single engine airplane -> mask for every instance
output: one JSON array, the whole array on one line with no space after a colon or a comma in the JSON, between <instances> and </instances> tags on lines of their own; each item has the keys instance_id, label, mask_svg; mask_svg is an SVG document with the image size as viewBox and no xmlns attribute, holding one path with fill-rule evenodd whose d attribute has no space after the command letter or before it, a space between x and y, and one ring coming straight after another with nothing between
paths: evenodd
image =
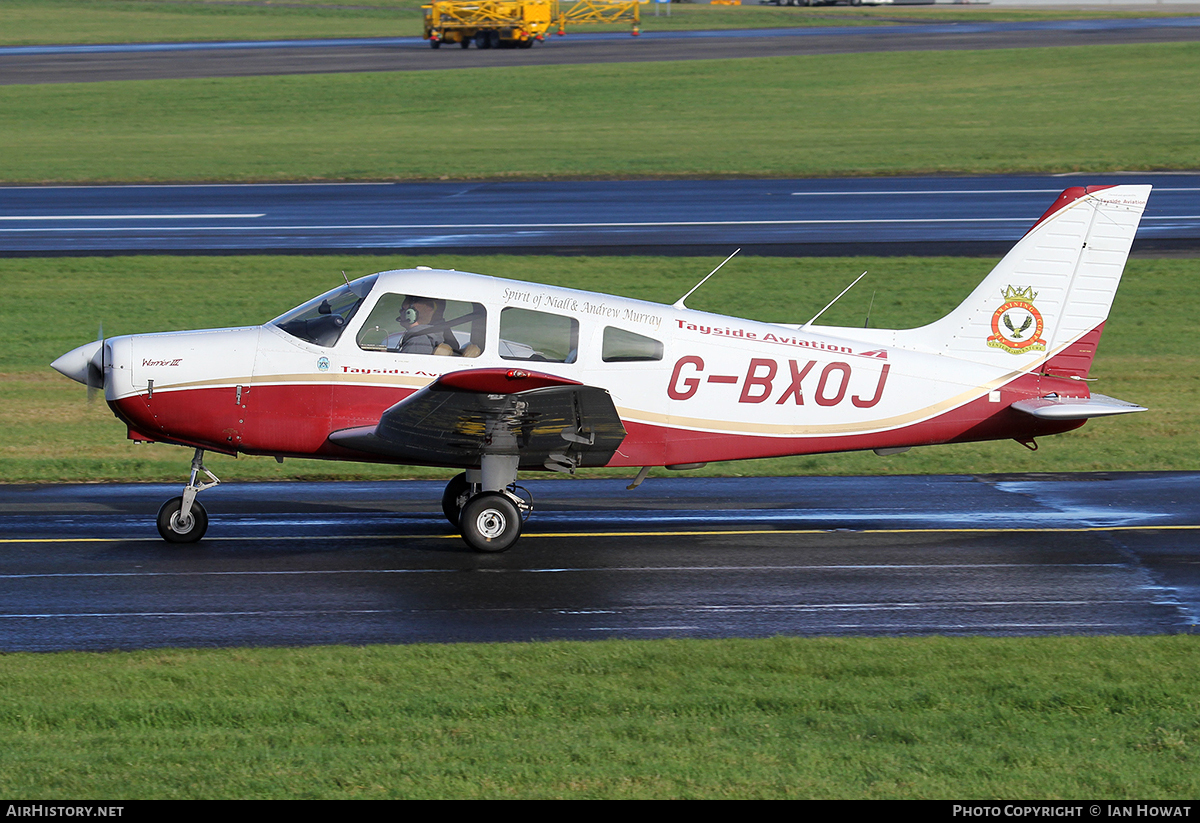
<instances>
[{"instance_id":1,"label":"single engine airplane","mask_svg":"<svg viewBox=\"0 0 1200 823\"><path fill-rule=\"evenodd\" d=\"M689 310L682 299L672 306L583 291L425 268L382 272L346 283L260 326L111 337L86 344L56 359L54 369L103 393L132 440L171 443L195 449L184 493L164 503L156 525L166 541L194 542L204 535L209 517L195 495L220 482L203 464L204 451L462 468L443 493L443 514L476 551L505 551L517 540L532 505L516 484L519 469L573 472L581 466L641 467L632 489L656 466L685 470L713 461L870 449L884 455L923 445L1005 439L1036 447L1034 438L1075 429L1091 418L1146 410L1090 391L1085 382L1151 187L1122 185L1068 188L962 304L935 323L907 330L771 324Z\"/></svg>"}]
</instances>

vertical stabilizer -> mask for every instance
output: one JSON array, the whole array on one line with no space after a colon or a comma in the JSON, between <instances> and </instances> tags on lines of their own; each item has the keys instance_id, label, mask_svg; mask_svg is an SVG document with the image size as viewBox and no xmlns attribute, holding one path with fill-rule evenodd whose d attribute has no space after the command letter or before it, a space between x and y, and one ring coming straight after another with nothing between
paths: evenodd
<instances>
[{"instance_id":1,"label":"vertical stabilizer","mask_svg":"<svg viewBox=\"0 0 1200 823\"><path fill-rule=\"evenodd\" d=\"M1109 312L1133 240L1152 187L1144 185L1068 188L960 306L936 323L897 334L897 342L967 360L1026 370L1062 352L1076 360L1082 355L1087 362L1076 364L1072 370L1086 374L1099 332Z\"/></svg>"}]
</instances>

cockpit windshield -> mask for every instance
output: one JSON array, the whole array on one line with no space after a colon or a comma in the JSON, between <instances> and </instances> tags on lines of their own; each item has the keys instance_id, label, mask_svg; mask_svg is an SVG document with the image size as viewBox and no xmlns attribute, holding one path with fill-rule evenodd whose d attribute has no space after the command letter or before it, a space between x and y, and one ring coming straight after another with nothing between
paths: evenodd
<instances>
[{"instance_id":1,"label":"cockpit windshield","mask_svg":"<svg viewBox=\"0 0 1200 823\"><path fill-rule=\"evenodd\" d=\"M371 275L341 286L313 299L270 322L283 331L300 339L322 347L331 347L336 344L343 331L375 284L378 275Z\"/></svg>"}]
</instances>

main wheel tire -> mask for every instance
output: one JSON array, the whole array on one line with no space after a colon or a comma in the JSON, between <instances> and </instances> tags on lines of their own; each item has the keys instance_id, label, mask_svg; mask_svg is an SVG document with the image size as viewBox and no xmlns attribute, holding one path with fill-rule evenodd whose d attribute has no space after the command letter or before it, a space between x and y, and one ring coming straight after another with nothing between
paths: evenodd
<instances>
[{"instance_id":1,"label":"main wheel tire","mask_svg":"<svg viewBox=\"0 0 1200 823\"><path fill-rule=\"evenodd\" d=\"M460 529L464 541L476 551L493 553L505 551L513 545L520 536L522 523L521 515L515 504L504 494L497 492L484 492L474 497L463 507L460 519Z\"/></svg>"},{"instance_id":2,"label":"main wheel tire","mask_svg":"<svg viewBox=\"0 0 1200 823\"><path fill-rule=\"evenodd\" d=\"M461 473L449 481L442 496L442 509L445 516L451 525L457 528L460 524L460 516L464 502L462 497L470 490L465 473Z\"/></svg>"},{"instance_id":3,"label":"main wheel tire","mask_svg":"<svg viewBox=\"0 0 1200 823\"><path fill-rule=\"evenodd\" d=\"M182 509L182 497L176 497L163 504L157 515L157 528L163 539L172 543L193 543L199 541L207 531L208 517L206 510L199 501L193 501L189 516L185 519L180 516Z\"/></svg>"}]
</instances>

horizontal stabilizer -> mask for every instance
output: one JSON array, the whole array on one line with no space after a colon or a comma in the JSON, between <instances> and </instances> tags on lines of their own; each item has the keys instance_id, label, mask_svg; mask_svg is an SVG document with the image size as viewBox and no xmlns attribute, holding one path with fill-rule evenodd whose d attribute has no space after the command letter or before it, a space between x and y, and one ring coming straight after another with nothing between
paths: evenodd
<instances>
[{"instance_id":1,"label":"horizontal stabilizer","mask_svg":"<svg viewBox=\"0 0 1200 823\"><path fill-rule=\"evenodd\" d=\"M1090 397L1082 398L1052 396L1014 402L1012 408L1040 419L1057 420L1076 420L1146 411L1145 407L1099 394L1095 394Z\"/></svg>"}]
</instances>

